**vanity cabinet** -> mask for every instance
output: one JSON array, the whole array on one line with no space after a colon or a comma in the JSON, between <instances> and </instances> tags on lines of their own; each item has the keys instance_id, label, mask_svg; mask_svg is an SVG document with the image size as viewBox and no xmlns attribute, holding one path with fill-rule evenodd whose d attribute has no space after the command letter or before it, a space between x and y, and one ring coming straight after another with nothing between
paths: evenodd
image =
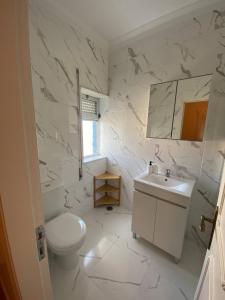
<instances>
[{"instance_id":1,"label":"vanity cabinet","mask_svg":"<svg viewBox=\"0 0 225 300\"><path fill-rule=\"evenodd\" d=\"M133 211L132 224L132 231L136 234L162 249L172 255L177 259L180 259L182 252L184 238L188 214L188 207L180 206L164 199L162 199L138 191L134 191Z\"/></svg>"},{"instance_id":2,"label":"vanity cabinet","mask_svg":"<svg viewBox=\"0 0 225 300\"><path fill-rule=\"evenodd\" d=\"M154 238L154 244L160 248L171 254L176 258L180 258L182 252L184 236L186 227L187 213L187 208L183 208L173 204L158 200L157 203L157 208L155 225Z\"/></svg>"},{"instance_id":3,"label":"vanity cabinet","mask_svg":"<svg viewBox=\"0 0 225 300\"><path fill-rule=\"evenodd\" d=\"M157 200L155 198L145 194L135 191L134 192L134 196L133 209L135 213L133 215L132 228L133 232L140 234L143 238L151 242L153 242L156 211Z\"/></svg>"}]
</instances>

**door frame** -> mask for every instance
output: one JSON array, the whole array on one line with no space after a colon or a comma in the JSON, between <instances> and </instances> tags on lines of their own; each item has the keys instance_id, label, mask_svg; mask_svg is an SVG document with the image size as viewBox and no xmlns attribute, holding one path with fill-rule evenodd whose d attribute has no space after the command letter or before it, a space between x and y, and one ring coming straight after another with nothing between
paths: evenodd
<instances>
[{"instance_id":1,"label":"door frame","mask_svg":"<svg viewBox=\"0 0 225 300\"><path fill-rule=\"evenodd\" d=\"M218 246L218 252L220 268L220 273L221 285L224 291L225 291L225 227L224 229L225 223L225 218L224 214L225 206L225 162L221 181L223 183L220 187L220 189L218 199L219 199L218 204L219 209L218 210L217 223L216 221L215 233ZM223 215L222 213L223 210Z\"/></svg>"},{"instance_id":2,"label":"door frame","mask_svg":"<svg viewBox=\"0 0 225 300\"><path fill-rule=\"evenodd\" d=\"M0 172L0 192L2 200L2 206L10 249L20 292L23 300L49 300L53 299L49 270L47 251L46 256L42 261L39 261L35 231L36 227L44 223L40 184L39 165L38 159L35 122L34 107L32 91L31 71L29 45L28 22L28 0L2 0L0 3L0 36L1 40L0 53L0 63L1 67L0 74L0 97L1 101L0 118L0 135L1 139L0 156L1 161Z\"/></svg>"},{"instance_id":3,"label":"door frame","mask_svg":"<svg viewBox=\"0 0 225 300\"><path fill-rule=\"evenodd\" d=\"M11 253L7 232L2 204L2 200L0 195L0 285L3 293L6 300L22 300L22 299L17 279Z\"/></svg>"}]
</instances>

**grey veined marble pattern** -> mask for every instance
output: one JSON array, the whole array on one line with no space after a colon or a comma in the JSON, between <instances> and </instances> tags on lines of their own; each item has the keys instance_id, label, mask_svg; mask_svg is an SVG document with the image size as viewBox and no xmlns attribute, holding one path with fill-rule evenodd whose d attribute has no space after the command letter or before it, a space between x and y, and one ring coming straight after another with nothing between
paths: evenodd
<instances>
[{"instance_id":1,"label":"grey veined marble pattern","mask_svg":"<svg viewBox=\"0 0 225 300\"><path fill-rule=\"evenodd\" d=\"M217 197L221 167L223 162L225 141L224 124L225 95L224 91L225 69L225 4L224 10L220 11L216 8L208 14L191 18L178 25L156 33L132 43L128 47L115 51L110 58L110 101L108 109L103 117L105 124L103 131L104 151L108 158L108 169L121 174L123 179L122 203L128 207L132 208L133 184L133 178L145 170L150 159L154 161L159 165L160 172L165 172L165 168L170 168L175 175L187 177L195 177L198 181L192 203L189 220L188 232L204 247L207 243L209 234L200 234L198 227L201 213L208 215L213 213ZM198 76L205 74L214 74L211 86L211 95L209 99L209 110L205 138L205 142L195 142L152 139L147 139L146 134L150 85L173 80Z\"/></svg>"},{"instance_id":2,"label":"grey veined marble pattern","mask_svg":"<svg viewBox=\"0 0 225 300\"><path fill-rule=\"evenodd\" d=\"M106 167L105 159L97 164L89 164L84 166L84 180L79 183L78 176L78 152L79 146L78 129L77 106L77 87L76 68L79 68L80 74L80 84L85 87L103 93L107 93L108 87L108 47L107 43L90 29L79 23L71 22L67 19L46 1L29 0L29 15L30 47L32 71L32 80L35 110L36 126L42 190L42 194L49 193L53 190L58 191L58 187L63 187L64 193L62 197L62 209L65 202L67 207L72 207L76 214L80 214L89 209L92 205L92 178L94 174L104 172Z\"/></svg>"}]
</instances>

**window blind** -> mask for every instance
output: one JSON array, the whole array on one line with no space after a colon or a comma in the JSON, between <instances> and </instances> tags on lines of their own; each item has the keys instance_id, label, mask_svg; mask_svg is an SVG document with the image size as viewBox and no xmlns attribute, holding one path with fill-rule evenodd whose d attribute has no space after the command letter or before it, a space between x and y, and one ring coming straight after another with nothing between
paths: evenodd
<instances>
[{"instance_id":1,"label":"window blind","mask_svg":"<svg viewBox=\"0 0 225 300\"><path fill-rule=\"evenodd\" d=\"M82 113L82 119L87 120L98 120L99 118L99 99L88 95L82 94L81 95Z\"/></svg>"}]
</instances>

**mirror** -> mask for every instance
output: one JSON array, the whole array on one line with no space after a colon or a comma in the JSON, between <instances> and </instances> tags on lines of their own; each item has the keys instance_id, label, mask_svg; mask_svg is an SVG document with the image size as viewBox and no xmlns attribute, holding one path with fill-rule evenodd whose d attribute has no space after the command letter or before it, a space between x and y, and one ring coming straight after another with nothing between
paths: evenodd
<instances>
[{"instance_id":1,"label":"mirror","mask_svg":"<svg viewBox=\"0 0 225 300\"><path fill-rule=\"evenodd\" d=\"M147 137L162 138L171 138L171 133L173 121L174 109L176 93L177 85L177 81L168 82L152 85L150 91L150 98L148 116Z\"/></svg>"},{"instance_id":2,"label":"mirror","mask_svg":"<svg viewBox=\"0 0 225 300\"><path fill-rule=\"evenodd\" d=\"M202 141L204 133L205 126L208 107L208 102L212 77L212 75L204 75L197 77L168 82L152 85L150 91L149 109L148 116L147 137L158 138L174 139L196 141Z\"/></svg>"}]
</instances>

